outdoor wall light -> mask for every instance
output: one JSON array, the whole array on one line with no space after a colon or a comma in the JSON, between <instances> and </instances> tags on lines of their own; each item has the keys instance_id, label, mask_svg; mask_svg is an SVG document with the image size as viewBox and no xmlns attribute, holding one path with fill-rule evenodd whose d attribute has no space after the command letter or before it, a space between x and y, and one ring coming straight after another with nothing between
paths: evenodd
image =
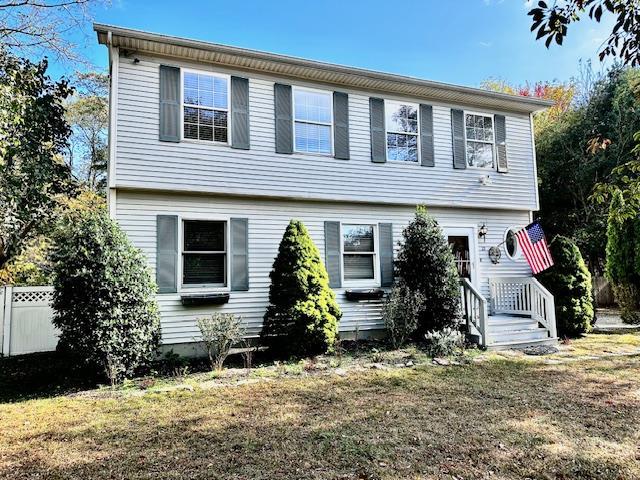
<instances>
[{"instance_id":1,"label":"outdoor wall light","mask_svg":"<svg viewBox=\"0 0 640 480\"><path fill-rule=\"evenodd\" d=\"M479 228L478 233L478 237L486 241L486 236L488 232L488 230L485 222Z\"/></svg>"}]
</instances>

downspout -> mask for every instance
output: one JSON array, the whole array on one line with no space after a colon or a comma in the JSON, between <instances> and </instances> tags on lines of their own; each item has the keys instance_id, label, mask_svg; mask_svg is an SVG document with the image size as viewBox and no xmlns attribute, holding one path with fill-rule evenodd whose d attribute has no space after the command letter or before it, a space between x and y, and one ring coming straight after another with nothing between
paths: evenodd
<instances>
[{"instance_id":1,"label":"downspout","mask_svg":"<svg viewBox=\"0 0 640 480\"><path fill-rule=\"evenodd\" d=\"M109 59L109 116L108 139L108 150L107 181L107 195L108 209L110 217L116 219L116 153L117 125L117 98L119 63L119 53L118 48L113 46L112 37L112 31L108 30L106 44L108 49Z\"/></svg>"}]
</instances>

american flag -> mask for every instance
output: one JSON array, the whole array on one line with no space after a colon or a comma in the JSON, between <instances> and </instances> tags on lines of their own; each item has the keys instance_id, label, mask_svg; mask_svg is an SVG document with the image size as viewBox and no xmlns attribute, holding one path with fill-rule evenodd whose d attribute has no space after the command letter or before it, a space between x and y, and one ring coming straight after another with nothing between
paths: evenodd
<instances>
[{"instance_id":1,"label":"american flag","mask_svg":"<svg viewBox=\"0 0 640 480\"><path fill-rule=\"evenodd\" d=\"M538 222L533 222L515 234L524 255L534 274L536 274L554 265L550 250L549 250L543 230Z\"/></svg>"}]
</instances>

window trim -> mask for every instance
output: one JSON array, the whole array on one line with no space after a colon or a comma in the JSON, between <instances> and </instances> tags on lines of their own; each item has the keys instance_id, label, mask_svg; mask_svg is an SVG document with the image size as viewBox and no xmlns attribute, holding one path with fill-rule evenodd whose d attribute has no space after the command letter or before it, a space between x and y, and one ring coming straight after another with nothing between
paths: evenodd
<instances>
[{"instance_id":1,"label":"window trim","mask_svg":"<svg viewBox=\"0 0 640 480\"><path fill-rule=\"evenodd\" d=\"M181 127L180 134L180 142L186 142L213 145L231 146L231 128L232 120L231 118L233 114L231 108L231 75L218 72L187 68L181 68L180 108L180 123ZM189 104L185 105L191 107L208 109L212 111L227 111L227 141L223 142L212 140L208 140L185 138L184 133L184 110L185 106L184 99L184 94L185 84L184 77L185 73L205 74L214 77L224 78L227 82L227 109L211 107L205 107Z\"/></svg>"},{"instance_id":2,"label":"window trim","mask_svg":"<svg viewBox=\"0 0 640 480\"><path fill-rule=\"evenodd\" d=\"M381 286L380 275L380 270L379 233L379 222L370 222L360 220L340 221L340 262L342 287L348 288L353 287L365 287L372 288ZM364 225L373 227L374 241L374 249L373 253L344 252L344 226L349 226L351 225ZM350 280L345 278L344 257L345 254L354 254L373 255L373 263L374 279Z\"/></svg>"},{"instance_id":3,"label":"window trim","mask_svg":"<svg viewBox=\"0 0 640 480\"><path fill-rule=\"evenodd\" d=\"M522 250L519 241L516 236L516 251L513 256L509 254L507 247L507 236L510 230L517 231L522 229L522 226L510 226L505 229L503 236L503 244L505 255L509 260L513 261L517 261L521 258L522 254Z\"/></svg>"},{"instance_id":4,"label":"window trim","mask_svg":"<svg viewBox=\"0 0 640 480\"><path fill-rule=\"evenodd\" d=\"M466 168L477 169L477 170L486 171L490 170L497 171L497 157L495 135L495 114L491 113L467 110L463 110L463 123L465 146L465 160ZM467 139L466 128L466 115L472 115L486 117L490 117L492 120L492 141ZM492 159L493 163L492 167L481 167L474 165L469 165L467 155L467 145L469 141L478 143L491 144L492 146Z\"/></svg>"},{"instance_id":5,"label":"window trim","mask_svg":"<svg viewBox=\"0 0 640 480\"><path fill-rule=\"evenodd\" d=\"M420 104L408 101L388 99L383 99L384 103L384 119L385 151L385 161L398 164L415 165L421 165L421 125ZM387 120L388 104L407 105L415 107L417 112L417 133L408 132L392 131L388 129ZM390 160L388 154L388 141L387 137L388 133L397 134L415 135L417 139L416 145L417 151L417 160L415 161Z\"/></svg>"},{"instance_id":6,"label":"window trim","mask_svg":"<svg viewBox=\"0 0 640 480\"><path fill-rule=\"evenodd\" d=\"M200 215L195 214L186 216L178 216L179 223L178 240L179 244L178 259L179 266L178 293L185 291L193 292L204 291L211 291L226 292L230 291L230 221L230 217L220 216ZM187 284L183 283L184 275L184 263L183 259L184 253L184 221L206 221L223 222L225 225L225 260L224 264L225 268L225 280L224 284Z\"/></svg>"},{"instance_id":7,"label":"window trim","mask_svg":"<svg viewBox=\"0 0 640 480\"><path fill-rule=\"evenodd\" d=\"M291 85L292 129L293 152L298 154L331 157L335 156L334 143L334 127L335 121L334 116L333 95L333 91L297 85ZM330 123L304 120L297 120L296 116L295 91L303 91L320 94L325 94L329 96L329 100L331 119ZM315 125L330 126L330 151L326 153L324 152L310 152L298 150L296 148L296 122Z\"/></svg>"}]
</instances>

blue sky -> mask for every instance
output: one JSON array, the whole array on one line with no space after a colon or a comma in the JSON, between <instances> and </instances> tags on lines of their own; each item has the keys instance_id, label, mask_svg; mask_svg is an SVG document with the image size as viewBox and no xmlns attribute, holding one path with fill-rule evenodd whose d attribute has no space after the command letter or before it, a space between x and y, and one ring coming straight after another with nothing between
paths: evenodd
<instances>
[{"instance_id":1,"label":"blue sky","mask_svg":"<svg viewBox=\"0 0 640 480\"><path fill-rule=\"evenodd\" d=\"M562 47L554 46L549 50L529 32L528 3L522 0L408 0L402 2L330 0L310 2L283 0L246 0L241 3L217 0L207 1L149 1L113 0L112 6L94 11L98 22L296 56L471 86L476 86L489 77L505 79L514 83L541 80L567 80L577 73L579 60L593 59L594 68L601 69L596 54L613 22L610 18L599 24L586 19L570 28L569 37ZM86 56L98 66L106 66L106 47L96 45L95 35L77 38Z\"/></svg>"}]
</instances>

